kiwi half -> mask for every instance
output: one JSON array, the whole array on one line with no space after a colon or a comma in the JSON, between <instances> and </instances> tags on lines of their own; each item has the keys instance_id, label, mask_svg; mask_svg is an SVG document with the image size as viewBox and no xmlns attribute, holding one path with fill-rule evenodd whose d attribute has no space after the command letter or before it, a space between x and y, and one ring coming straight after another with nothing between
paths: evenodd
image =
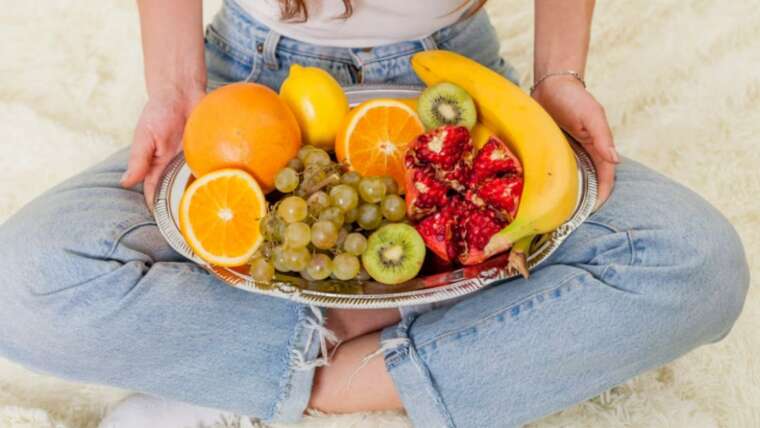
<instances>
[{"instance_id":1,"label":"kiwi half","mask_svg":"<svg viewBox=\"0 0 760 428\"><path fill-rule=\"evenodd\" d=\"M362 262L365 269L372 278L381 283L394 285L410 280L418 274L423 264L426 251L425 243L414 227L404 223L396 223L383 226L369 236L367 248L362 255Z\"/></svg>"},{"instance_id":2,"label":"kiwi half","mask_svg":"<svg viewBox=\"0 0 760 428\"><path fill-rule=\"evenodd\" d=\"M418 99L417 110L419 117L427 129L433 129L445 125L460 125L472 129L477 121L477 111L472 97L462 88L449 82L442 82L425 89Z\"/></svg>"}]
</instances>

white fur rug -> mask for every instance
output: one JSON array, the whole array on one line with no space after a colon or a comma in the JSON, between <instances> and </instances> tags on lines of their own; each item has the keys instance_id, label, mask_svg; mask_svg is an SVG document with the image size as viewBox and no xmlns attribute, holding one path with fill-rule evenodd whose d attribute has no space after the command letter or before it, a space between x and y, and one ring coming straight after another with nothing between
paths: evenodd
<instances>
[{"instance_id":1,"label":"white fur rug","mask_svg":"<svg viewBox=\"0 0 760 428\"><path fill-rule=\"evenodd\" d=\"M733 220L744 240L755 280L743 314L731 335L719 344L700 349L663 368L644 375L594 399L540 421L535 426L690 427L760 427L760 289L760 172L760 10L754 0L662 0L629 2L598 2L588 74L589 86L607 108L621 153L642 161L699 191ZM0 10L0 172L0 222L40 192L129 143L133 126L144 99L137 16L134 2L121 0L49 0L41 1L4 1ZM106 408L125 394L107 387L79 385L30 372L10 362L0 361L0 427L95 427ZM522 72L523 82L528 82L531 61L532 3L524 0L491 1L489 7L504 42L503 52ZM309 418L297 427L408 427L407 419L398 414L359 415ZM207 19L218 5L219 0L206 2Z\"/></svg>"}]
</instances>

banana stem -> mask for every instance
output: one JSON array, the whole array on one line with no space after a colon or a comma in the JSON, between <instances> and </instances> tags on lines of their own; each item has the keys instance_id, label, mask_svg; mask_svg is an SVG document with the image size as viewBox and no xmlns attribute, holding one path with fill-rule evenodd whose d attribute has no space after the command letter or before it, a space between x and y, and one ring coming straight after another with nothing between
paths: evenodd
<instances>
[{"instance_id":1,"label":"banana stem","mask_svg":"<svg viewBox=\"0 0 760 428\"><path fill-rule=\"evenodd\" d=\"M514 244L510 251L508 261L508 267L515 270L520 273L526 279L530 276L527 264L527 257L529 253L531 245L536 235L531 235L521 239Z\"/></svg>"}]
</instances>

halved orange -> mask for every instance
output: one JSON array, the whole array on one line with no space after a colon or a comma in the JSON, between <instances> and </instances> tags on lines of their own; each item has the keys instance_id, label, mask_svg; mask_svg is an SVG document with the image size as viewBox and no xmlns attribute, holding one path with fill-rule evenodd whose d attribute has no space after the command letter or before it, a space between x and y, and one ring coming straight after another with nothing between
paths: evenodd
<instances>
[{"instance_id":1,"label":"halved orange","mask_svg":"<svg viewBox=\"0 0 760 428\"><path fill-rule=\"evenodd\" d=\"M424 127L413 108L408 103L393 99L373 99L360 104L350 112L337 136L335 149L337 159L346 164L363 176L392 176L402 190L404 187L404 155L409 144L420 134L424 133Z\"/></svg>"},{"instance_id":2,"label":"halved orange","mask_svg":"<svg viewBox=\"0 0 760 428\"><path fill-rule=\"evenodd\" d=\"M246 264L256 251L263 240L259 227L260 220L266 213L266 201L259 185L253 177L241 169L222 169L205 174L191 183L185 191L180 203L179 218L180 230L195 254L207 262L218 266L238 266Z\"/></svg>"}]
</instances>

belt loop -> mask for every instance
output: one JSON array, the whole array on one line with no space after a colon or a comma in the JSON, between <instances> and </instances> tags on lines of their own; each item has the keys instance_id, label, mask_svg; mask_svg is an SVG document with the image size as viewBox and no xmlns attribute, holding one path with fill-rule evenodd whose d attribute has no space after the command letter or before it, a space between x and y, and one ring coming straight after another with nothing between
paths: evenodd
<instances>
[{"instance_id":1,"label":"belt loop","mask_svg":"<svg viewBox=\"0 0 760 428\"><path fill-rule=\"evenodd\" d=\"M355 84L364 84L364 72L363 68L365 64L360 54L361 49L350 48L348 51L353 63L351 66L353 73L353 79Z\"/></svg>"},{"instance_id":2,"label":"belt loop","mask_svg":"<svg viewBox=\"0 0 760 428\"><path fill-rule=\"evenodd\" d=\"M430 35L420 40L421 43L424 50L434 50L438 49L438 45L433 35Z\"/></svg>"},{"instance_id":3,"label":"belt loop","mask_svg":"<svg viewBox=\"0 0 760 428\"><path fill-rule=\"evenodd\" d=\"M364 62L360 56L357 52L361 50L359 49L355 49L351 48L353 49L348 49L350 57L351 57L355 67L360 68L364 67Z\"/></svg>"},{"instance_id":4,"label":"belt loop","mask_svg":"<svg viewBox=\"0 0 760 428\"><path fill-rule=\"evenodd\" d=\"M269 69L274 70L278 70L280 66L277 58L276 53L277 46L281 38L281 35L275 31L270 29L265 38L262 51L264 63Z\"/></svg>"}]
</instances>

